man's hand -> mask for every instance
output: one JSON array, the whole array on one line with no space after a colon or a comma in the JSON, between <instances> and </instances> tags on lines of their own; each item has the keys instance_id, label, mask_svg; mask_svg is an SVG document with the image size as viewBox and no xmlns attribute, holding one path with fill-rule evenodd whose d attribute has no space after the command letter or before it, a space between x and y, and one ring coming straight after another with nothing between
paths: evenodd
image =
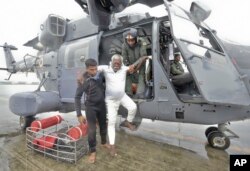
<instances>
[{"instance_id":1,"label":"man's hand","mask_svg":"<svg viewBox=\"0 0 250 171\"><path fill-rule=\"evenodd\" d=\"M86 123L86 118L84 116L80 115L81 116L77 116L79 123L82 124Z\"/></svg>"},{"instance_id":2,"label":"man's hand","mask_svg":"<svg viewBox=\"0 0 250 171\"><path fill-rule=\"evenodd\" d=\"M130 65L128 71L131 75L134 71L134 65Z\"/></svg>"},{"instance_id":3,"label":"man's hand","mask_svg":"<svg viewBox=\"0 0 250 171\"><path fill-rule=\"evenodd\" d=\"M83 75L84 75L86 71L82 71L82 72L77 73L77 83L81 85L83 85L84 81L84 79Z\"/></svg>"}]
</instances>

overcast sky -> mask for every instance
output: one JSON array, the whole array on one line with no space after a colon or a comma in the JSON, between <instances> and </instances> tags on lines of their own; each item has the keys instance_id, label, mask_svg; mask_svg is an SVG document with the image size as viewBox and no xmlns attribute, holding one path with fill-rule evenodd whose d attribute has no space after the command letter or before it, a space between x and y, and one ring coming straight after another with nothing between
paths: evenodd
<instances>
[{"instance_id":1,"label":"overcast sky","mask_svg":"<svg viewBox=\"0 0 250 171\"><path fill-rule=\"evenodd\" d=\"M0 30L0 46L6 42L20 48L13 54L17 59L21 59L27 53L35 53L29 48L22 47L22 45L32 38L36 37L40 29L40 25L46 18L51 13L59 15L65 18L73 19L81 17L85 15L79 5L73 0L1 0L0 5L0 19L1 23ZM226 39L238 42L242 44L250 45L250 10L248 9L250 5L250 0L200 0L212 9L212 12L210 16L206 21L209 25L217 31L218 35ZM192 0L175 0L175 3L181 6L185 9L189 9ZM2 50L0 48L0 67L5 67L5 62ZM134 11L139 12L143 9L148 10L150 8L138 6L126 11ZM159 14L164 12L164 8L158 8L154 10L150 10L153 14ZM0 77L2 73L0 70Z\"/></svg>"}]
</instances>

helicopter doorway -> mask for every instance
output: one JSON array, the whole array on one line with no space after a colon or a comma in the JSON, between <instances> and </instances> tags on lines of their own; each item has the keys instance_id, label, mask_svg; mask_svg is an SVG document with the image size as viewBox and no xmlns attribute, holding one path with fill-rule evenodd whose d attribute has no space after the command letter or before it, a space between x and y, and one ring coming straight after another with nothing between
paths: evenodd
<instances>
[{"instance_id":1,"label":"helicopter doorway","mask_svg":"<svg viewBox=\"0 0 250 171\"><path fill-rule=\"evenodd\" d=\"M199 96L199 102L202 97L199 92L196 85L192 75L189 70L189 69L186 64L181 52L177 45L173 39L170 26L170 21L166 19L164 20L159 22L159 57L161 65L165 72L171 86L172 91L176 93L174 94L181 100L185 102L189 102L190 101L194 102Z\"/></svg>"},{"instance_id":2,"label":"helicopter doorway","mask_svg":"<svg viewBox=\"0 0 250 171\"><path fill-rule=\"evenodd\" d=\"M139 79L137 78L139 74L139 68L138 70L138 74L136 78L131 81L132 86L131 87L132 91L132 95L130 92L130 96L136 101L136 99L152 99L153 97L152 86L153 85L152 80L152 59L151 55L152 55L151 49L152 43L152 23L151 19L148 21L143 21L146 23L141 23L134 25L130 25L128 28L127 26L119 29L120 30L112 30L108 32L104 32L101 39L100 43L99 54L99 64L102 65L109 65L110 63L111 58L114 54L118 54L122 55L122 48L125 48L124 44L126 44L125 35L124 33L128 31L128 30L132 28L137 30L137 41L140 42L139 45L142 46L142 45L146 47L147 56L149 57L145 65L145 70L143 75L142 73L144 80L146 89L143 93L139 94L142 96L137 96L136 94L137 92ZM124 58L124 64L128 66L129 65L131 65L133 61L125 60ZM136 55L139 51L134 52ZM137 56L136 59L138 59Z\"/></svg>"}]
</instances>

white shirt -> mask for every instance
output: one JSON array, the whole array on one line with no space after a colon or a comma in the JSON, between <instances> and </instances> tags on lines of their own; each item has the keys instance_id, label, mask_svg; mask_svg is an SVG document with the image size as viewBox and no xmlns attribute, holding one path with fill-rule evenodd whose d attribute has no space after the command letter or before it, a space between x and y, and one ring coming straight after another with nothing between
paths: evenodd
<instances>
[{"instance_id":1,"label":"white shirt","mask_svg":"<svg viewBox=\"0 0 250 171\"><path fill-rule=\"evenodd\" d=\"M99 67L98 65L98 70L104 72L105 79L106 85L106 89L105 96L106 94L106 99L120 99L124 96L125 92L126 75L127 73L128 67L126 66L122 66L121 69L116 72L115 73L111 66L105 65L100 65Z\"/></svg>"}]
</instances>

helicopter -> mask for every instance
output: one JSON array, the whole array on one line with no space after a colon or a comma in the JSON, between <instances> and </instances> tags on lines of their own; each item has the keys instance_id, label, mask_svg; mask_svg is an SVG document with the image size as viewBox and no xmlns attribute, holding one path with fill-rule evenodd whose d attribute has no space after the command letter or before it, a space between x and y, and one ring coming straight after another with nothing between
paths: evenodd
<instances>
[{"instance_id":1,"label":"helicopter","mask_svg":"<svg viewBox=\"0 0 250 171\"><path fill-rule=\"evenodd\" d=\"M32 47L38 51L37 56L25 56L23 61L16 62L11 52L17 48L6 43L2 46L4 50L7 66L6 70L12 74L19 72L34 71L40 81L37 91L17 93L11 96L9 100L9 107L12 112L20 117L21 128L24 129L30 125L36 115L44 112L57 111L65 113L74 111L74 100L77 83L77 77L84 69L84 62L89 58L94 58L101 65L109 64L112 54L121 54L121 48L124 41L123 33L130 28L137 29L139 37L144 39L147 44L147 53L149 58L146 64L146 89L144 99L132 99L137 103L138 109L134 122L139 126L143 118L165 121L210 125L218 125L206 129L205 134L210 145L215 148L225 150L230 146L230 138L239 138L237 134L227 128L227 124L233 121L248 119L250 115L250 87L249 82L250 74L241 68L236 59L230 57L220 38L216 36L216 32L203 22L209 17L211 10L199 1L192 2L189 12L167 0L94 0L75 0L89 16L74 20L69 20L51 13L40 27L41 34L23 45ZM170 67L176 52L180 53L187 68L187 72L192 76L194 86L182 85L175 85L170 71ZM159 5L165 5L167 15L159 18L153 17L148 14L127 14L117 13L137 3L141 3L153 7ZM121 107L118 114L125 116L127 111ZM189 93L195 87L197 94ZM42 86L46 91L40 91Z\"/></svg>"}]
</instances>

